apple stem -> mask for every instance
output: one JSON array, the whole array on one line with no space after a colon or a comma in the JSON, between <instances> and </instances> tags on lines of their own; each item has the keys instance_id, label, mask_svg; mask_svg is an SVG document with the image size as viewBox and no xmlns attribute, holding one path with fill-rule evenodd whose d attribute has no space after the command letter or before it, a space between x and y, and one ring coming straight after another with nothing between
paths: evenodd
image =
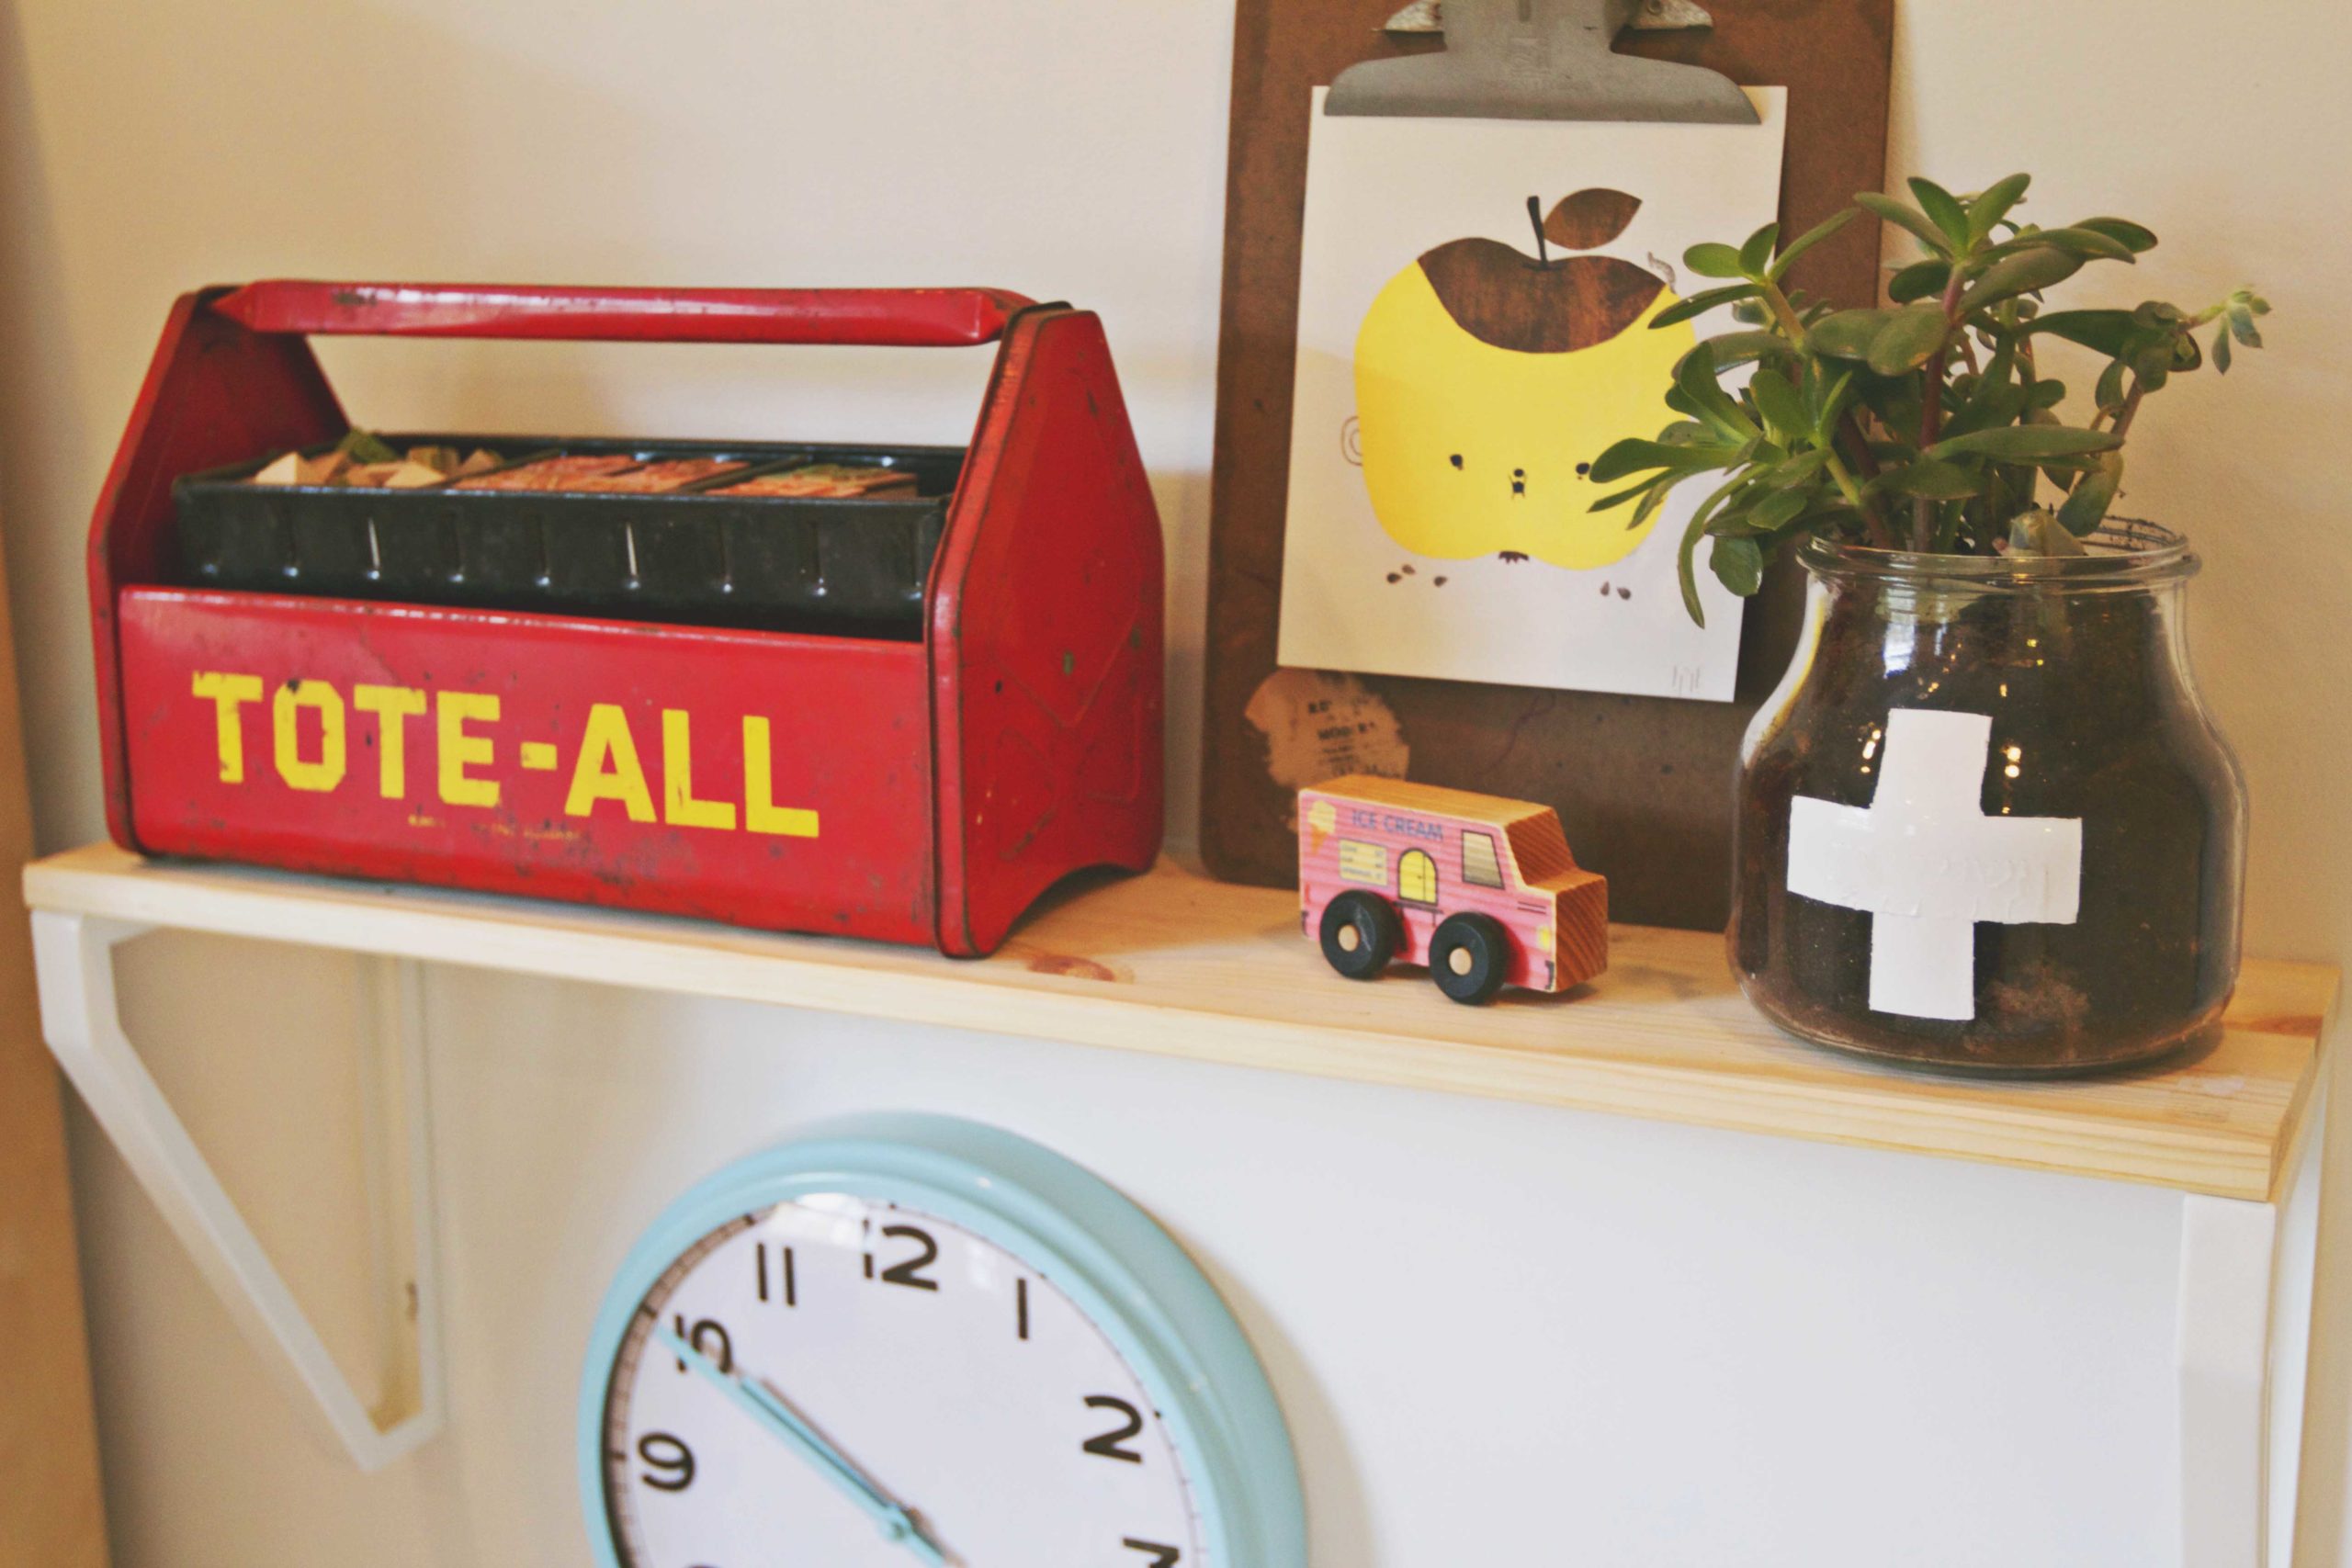
<instances>
[{"instance_id":1,"label":"apple stem","mask_svg":"<svg viewBox=\"0 0 2352 1568\"><path fill-rule=\"evenodd\" d=\"M1540 267L1549 267L1539 197L1532 194L1527 199L1526 206L1534 232Z\"/></svg>"}]
</instances>

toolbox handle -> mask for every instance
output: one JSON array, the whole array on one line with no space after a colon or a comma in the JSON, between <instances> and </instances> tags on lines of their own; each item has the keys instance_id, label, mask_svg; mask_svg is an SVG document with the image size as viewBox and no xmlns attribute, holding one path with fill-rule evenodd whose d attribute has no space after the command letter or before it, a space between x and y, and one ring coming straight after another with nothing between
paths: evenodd
<instances>
[{"instance_id":1,"label":"toolbox handle","mask_svg":"<svg viewBox=\"0 0 2352 1568\"><path fill-rule=\"evenodd\" d=\"M213 300L210 308L256 333L561 340L956 346L981 344L998 339L1012 314L1035 302L1011 291L979 288L748 289L347 283L283 279L250 283Z\"/></svg>"}]
</instances>

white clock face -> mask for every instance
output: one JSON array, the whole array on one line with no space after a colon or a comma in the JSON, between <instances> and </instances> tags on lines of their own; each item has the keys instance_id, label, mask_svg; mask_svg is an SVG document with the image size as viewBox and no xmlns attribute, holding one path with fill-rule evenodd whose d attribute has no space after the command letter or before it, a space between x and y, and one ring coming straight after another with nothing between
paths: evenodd
<instances>
[{"instance_id":1,"label":"white clock face","mask_svg":"<svg viewBox=\"0 0 2352 1568\"><path fill-rule=\"evenodd\" d=\"M847 1196L813 1196L737 1217L690 1246L648 1292L620 1344L605 1404L604 1492L616 1554L629 1568L1198 1568L1207 1561L1188 1481L1153 1401L1109 1339L1048 1278L996 1245L929 1213ZM876 1515L888 1506L905 1509L920 1536L891 1538ZM656 1336L665 1329L702 1351L705 1364L690 1367Z\"/></svg>"}]
</instances>

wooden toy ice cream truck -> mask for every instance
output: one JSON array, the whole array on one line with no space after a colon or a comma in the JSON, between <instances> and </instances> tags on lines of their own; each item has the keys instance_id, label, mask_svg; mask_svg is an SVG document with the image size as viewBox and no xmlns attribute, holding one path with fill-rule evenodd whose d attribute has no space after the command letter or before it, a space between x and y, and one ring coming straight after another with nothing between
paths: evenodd
<instances>
[{"instance_id":1,"label":"wooden toy ice cream truck","mask_svg":"<svg viewBox=\"0 0 2352 1568\"><path fill-rule=\"evenodd\" d=\"M1550 807L1358 773L1302 791L1298 802L1302 922L1334 969L1350 978L1371 979L1395 960L1427 965L1442 992L1460 1003L1487 1003L1505 984L1540 991L1565 991L1600 974L1607 964L1607 880L1576 865L1556 815Z\"/></svg>"}]
</instances>

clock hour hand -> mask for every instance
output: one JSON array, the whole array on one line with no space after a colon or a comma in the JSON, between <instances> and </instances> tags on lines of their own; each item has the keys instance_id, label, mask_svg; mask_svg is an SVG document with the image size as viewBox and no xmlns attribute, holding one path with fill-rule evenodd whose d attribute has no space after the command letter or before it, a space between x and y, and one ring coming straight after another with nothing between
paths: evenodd
<instances>
[{"instance_id":1,"label":"clock hour hand","mask_svg":"<svg viewBox=\"0 0 2352 1568\"><path fill-rule=\"evenodd\" d=\"M933 1568L949 1568L949 1558L927 1535L911 1512L868 1479L845 1455L766 1386L727 1371L668 1326L657 1325L652 1333L655 1339L802 1458L869 1516L886 1538L904 1545Z\"/></svg>"}]
</instances>

